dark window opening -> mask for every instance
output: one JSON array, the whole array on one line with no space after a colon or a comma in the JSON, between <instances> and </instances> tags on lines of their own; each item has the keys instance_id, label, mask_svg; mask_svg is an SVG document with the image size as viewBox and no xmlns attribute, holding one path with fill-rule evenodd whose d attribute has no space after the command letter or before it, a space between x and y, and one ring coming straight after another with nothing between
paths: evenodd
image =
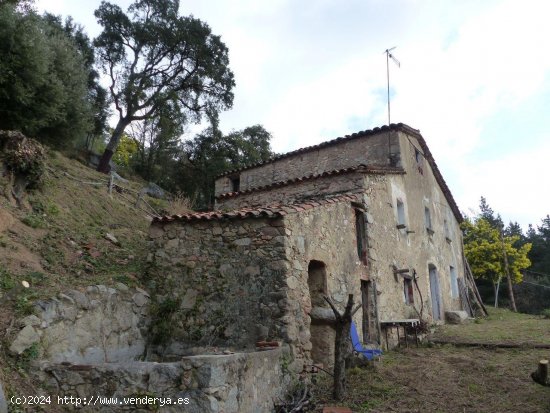
<instances>
[{"instance_id":1,"label":"dark window opening","mask_svg":"<svg viewBox=\"0 0 550 413\"><path fill-rule=\"evenodd\" d=\"M239 192L240 190L240 176L238 176L230 178L231 182L232 192Z\"/></svg>"},{"instance_id":2,"label":"dark window opening","mask_svg":"<svg viewBox=\"0 0 550 413\"><path fill-rule=\"evenodd\" d=\"M358 256L362 263L367 264L367 252L368 248L367 244L366 227L366 218L364 213L356 208L355 212L356 222L356 228L357 250Z\"/></svg>"},{"instance_id":3,"label":"dark window opening","mask_svg":"<svg viewBox=\"0 0 550 413\"><path fill-rule=\"evenodd\" d=\"M426 206L424 210L425 224L426 228L429 234L432 235L434 232L432 226L431 216L430 209L427 207Z\"/></svg>"},{"instance_id":4,"label":"dark window opening","mask_svg":"<svg viewBox=\"0 0 550 413\"><path fill-rule=\"evenodd\" d=\"M308 285L312 307L315 306L324 306L325 302L323 296L327 295L328 288L327 284L326 267L324 263L316 260L311 260L308 266Z\"/></svg>"},{"instance_id":5,"label":"dark window opening","mask_svg":"<svg viewBox=\"0 0 550 413\"><path fill-rule=\"evenodd\" d=\"M422 155L420 151L416 148L415 149L415 157L416 161L420 166L422 162Z\"/></svg>"},{"instance_id":6,"label":"dark window opening","mask_svg":"<svg viewBox=\"0 0 550 413\"><path fill-rule=\"evenodd\" d=\"M414 297L413 280L408 278L404 278L403 283L404 281L404 293L405 303L408 305L413 305L414 303Z\"/></svg>"}]
</instances>

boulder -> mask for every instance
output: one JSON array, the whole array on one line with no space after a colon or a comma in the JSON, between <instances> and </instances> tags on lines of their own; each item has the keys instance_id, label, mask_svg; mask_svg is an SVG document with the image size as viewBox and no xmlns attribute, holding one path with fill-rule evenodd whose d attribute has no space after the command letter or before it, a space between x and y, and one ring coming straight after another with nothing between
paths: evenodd
<instances>
[{"instance_id":1,"label":"boulder","mask_svg":"<svg viewBox=\"0 0 550 413\"><path fill-rule=\"evenodd\" d=\"M446 311L445 314L445 318L448 324L464 324L468 322L469 322L469 316L467 312L465 311Z\"/></svg>"},{"instance_id":2,"label":"boulder","mask_svg":"<svg viewBox=\"0 0 550 413\"><path fill-rule=\"evenodd\" d=\"M22 354L25 350L29 348L35 343L40 342L40 334L30 325L26 325L19 333L11 345L9 350L13 353L18 355Z\"/></svg>"}]
</instances>

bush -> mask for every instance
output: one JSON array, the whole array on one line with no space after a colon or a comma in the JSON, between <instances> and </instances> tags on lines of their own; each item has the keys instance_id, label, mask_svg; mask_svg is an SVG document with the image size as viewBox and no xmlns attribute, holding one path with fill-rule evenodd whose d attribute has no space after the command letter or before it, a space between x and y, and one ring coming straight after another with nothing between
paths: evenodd
<instances>
[{"instance_id":1,"label":"bush","mask_svg":"<svg viewBox=\"0 0 550 413\"><path fill-rule=\"evenodd\" d=\"M2 150L2 159L6 168L14 175L24 177L27 183L27 188L35 188L40 187L43 181L45 170L45 150L43 146L33 139L28 138L18 131L0 131L0 150Z\"/></svg>"},{"instance_id":2,"label":"bush","mask_svg":"<svg viewBox=\"0 0 550 413\"><path fill-rule=\"evenodd\" d=\"M541 313L542 317L546 319L550 319L550 308L546 308L548 309L543 310Z\"/></svg>"}]
</instances>

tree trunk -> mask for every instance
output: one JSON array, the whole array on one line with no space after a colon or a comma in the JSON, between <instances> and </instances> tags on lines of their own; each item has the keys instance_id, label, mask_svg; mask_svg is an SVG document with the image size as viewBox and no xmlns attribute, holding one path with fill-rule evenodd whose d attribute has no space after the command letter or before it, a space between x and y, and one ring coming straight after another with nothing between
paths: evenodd
<instances>
[{"instance_id":1,"label":"tree trunk","mask_svg":"<svg viewBox=\"0 0 550 413\"><path fill-rule=\"evenodd\" d=\"M514 297L512 281L509 269L508 259L505 247L504 241L504 237L502 231L501 232L501 239L503 252L503 256L506 274L509 293L510 302L512 311L517 312L517 308L515 302L515 297Z\"/></svg>"},{"instance_id":2,"label":"tree trunk","mask_svg":"<svg viewBox=\"0 0 550 413\"><path fill-rule=\"evenodd\" d=\"M497 308L498 308L498 297L499 293L500 279L497 283L493 283L495 294L494 307Z\"/></svg>"},{"instance_id":3,"label":"tree trunk","mask_svg":"<svg viewBox=\"0 0 550 413\"><path fill-rule=\"evenodd\" d=\"M353 294L348 295L348 301L344 313L342 314L337 310L335 306L329 298L325 296L324 298L330 305L335 315L335 357L334 372L333 395L334 399L339 401L343 399L345 394L346 381L345 374L345 360L349 350L349 341L352 318L355 313L361 306L360 304L353 310Z\"/></svg>"},{"instance_id":4,"label":"tree trunk","mask_svg":"<svg viewBox=\"0 0 550 413\"><path fill-rule=\"evenodd\" d=\"M110 166L109 164L123 134L126 127L130 122L124 119L120 119L117 124L112 134L108 144L99 162L97 169L97 171L104 173L110 173Z\"/></svg>"}]
</instances>

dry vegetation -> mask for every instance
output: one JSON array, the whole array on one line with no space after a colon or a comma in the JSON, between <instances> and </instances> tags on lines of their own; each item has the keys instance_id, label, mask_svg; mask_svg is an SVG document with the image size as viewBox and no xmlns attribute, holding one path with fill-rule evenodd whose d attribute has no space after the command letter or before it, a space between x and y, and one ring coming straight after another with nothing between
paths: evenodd
<instances>
[{"instance_id":1,"label":"dry vegetation","mask_svg":"<svg viewBox=\"0 0 550 413\"><path fill-rule=\"evenodd\" d=\"M34 302L39 299L48 298L66 289L81 289L89 285L97 284L114 285L117 281L132 286L140 284L146 257L146 235L151 219L140 208L135 208L130 195L113 191L112 197L108 193L107 176L99 173L77 161L53 152L48 154L43 187L30 193L24 203L26 208L21 209L14 205L5 194L9 186L5 178L0 178L0 241L0 378L7 388L8 395L16 391L20 394L36 394L33 384L27 377L25 368L32 353L16 359L8 355L6 350L10 335L14 332L15 319L32 312ZM147 183L131 181L123 185L133 191L138 191ZM165 210L167 205L163 202L147 197L146 201L159 210ZM105 238L106 233L112 234L118 241L118 245ZM22 287L22 280L30 284L29 288ZM102 185L92 185L98 182Z\"/></svg>"},{"instance_id":2,"label":"dry vegetation","mask_svg":"<svg viewBox=\"0 0 550 413\"><path fill-rule=\"evenodd\" d=\"M550 388L538 385L531 380L530 373L535 370L540 359L550 357L550 349L479 347L459 347L451 345L434 345L387 352L380 361L366 368L354 368L348 372L349 383L346 399L338 404L326 396L331 394L330 381L324 376L315 394L321 406L325 404L346 406L357 412L454 412L458 413L475 412L499 413L503 412L550 413ZM514 314L504 310L491 311L490 317L479 322L461 326L444 326L436 332L436 337L450 339L456 337L490 343L510 339L515 343L543 342L550 344L549 333L550 321L522 314Z\"/></svg>"}]
</instances>

